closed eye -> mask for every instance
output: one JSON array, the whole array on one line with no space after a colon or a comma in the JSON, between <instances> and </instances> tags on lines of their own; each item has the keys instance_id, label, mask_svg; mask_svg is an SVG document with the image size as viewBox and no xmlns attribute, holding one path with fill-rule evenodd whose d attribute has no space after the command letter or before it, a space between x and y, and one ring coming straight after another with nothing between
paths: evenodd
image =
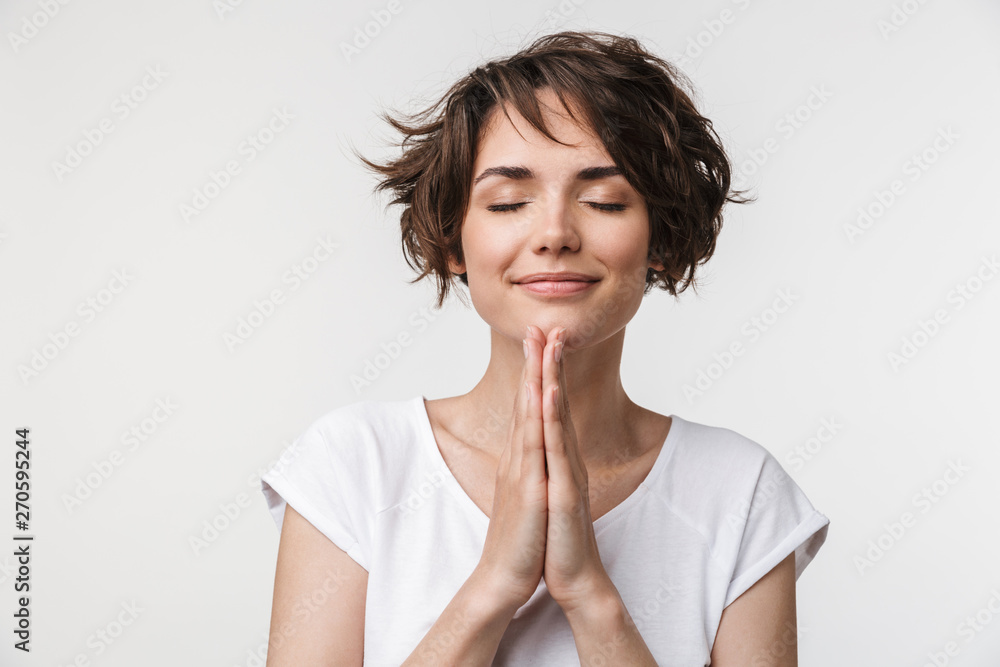
<instances>
[{"instance_id":1,"label":"closed eye","mask_svg":"<svg viewBox=\"0 0 1000 667\"><path fill-rule=\"evenodd\" d=\"M589 205L599 210L607 212L618 212L623 211L628 207L624 204L616 203L604 204L606 203L589 202L585 202Z\"/></svg>"},{"instance_id":2,"label":"closed eye","mask_svg":"<svg viewBox=\"0 0 1000 667\"><path fill-rule=\"evenodd\" d=\"M615 203L583 202L597 210L605 212L620 212L626 210L627 206L625 204ZM487 206L487 210L494 212L513 212L524 206L526 202L522 202L511 204L495 204Z\"/></svg>"},{"instance_id":3,"label":"closed eye","mask_svg":"<svg viewBox=\"0 0 1000 667\"><path fill-rule=\"evenodd\" d=\"M508 204L496 204L487 206L487 210L494 212L509 212L514 211L523 206L525 204L524 203Z\"/></svg>"}]
</instances>

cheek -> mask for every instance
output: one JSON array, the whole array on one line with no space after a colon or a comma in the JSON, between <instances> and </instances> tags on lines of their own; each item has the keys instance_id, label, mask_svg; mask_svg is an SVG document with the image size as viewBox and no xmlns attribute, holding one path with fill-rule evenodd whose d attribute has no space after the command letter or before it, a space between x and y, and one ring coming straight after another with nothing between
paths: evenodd
<instances>
[{"instance_id":1,"label":"cheek","mask_svg":"<svg viewBox=\"0 0 1000 667\"><path fill-rule=\"evenodd\" d=\"M647 260L649 239L647 228L640 228L636 225L629 225L610 228L605 232L593 238L595 248L600 248L600 255L608 266L616 270L626 270L638 264L645 264Z\"/></svg>"},{"instance_id":2,"label":"cheek","mask_svg":"<svg viewBox=\"0 0 1000 667\"><path fill-rule=\"evenodd\" d=\"M613 274L615 283L612 298L618 300L626 311L636 309L641 302L646 283L648 268L648 236L645 228L640 228L636 225L625 228L619 228L612 234L605 236L602 240L599 258L609 272Z\"/></svg>"},{"instance_id":3,"label":"cheek","mask_svg":"<svg viewBox=\"0 0 1000 667\"><path fill-rule=\"evenodd\" d=\"M463 231L462 241L467 271L471 282L474 276L495 280L498 274L502 274L512 263L516 255L517 241L512 234L498 227L492 229L471 219Z\"/></svg>"}]
</instances>

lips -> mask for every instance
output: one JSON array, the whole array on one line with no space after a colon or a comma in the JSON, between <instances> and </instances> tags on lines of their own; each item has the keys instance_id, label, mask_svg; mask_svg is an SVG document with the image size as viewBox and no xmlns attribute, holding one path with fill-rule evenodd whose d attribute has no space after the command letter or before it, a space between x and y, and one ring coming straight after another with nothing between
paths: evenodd
<instances>
[{"instance_id":1,"label":"lips","mask_svg":"<svg viewBox=\"0 0 1000 667\"><path fill-rule=\"evenodd\" d=\"M588 283L592 282L596 282L598 278L584 274L567 272L559 272L557 273L539 273L527 275L512 282L519 284L525 284L537 282L562 282L567 281Z\"/></svg>"},{"instance_id":2,"label":"lips","mask_svg":"<svg viewBox=\"0 0 1000 667\"><path fill-rule=\"evenodd\" d=\"M555 273L540 273L528 275L514 282L523 289L531 293L548 297L554 297L574 295L588 291L600 280L596 277L584 274L567 272L559 272Z\"/></svg>"}]
</instances>

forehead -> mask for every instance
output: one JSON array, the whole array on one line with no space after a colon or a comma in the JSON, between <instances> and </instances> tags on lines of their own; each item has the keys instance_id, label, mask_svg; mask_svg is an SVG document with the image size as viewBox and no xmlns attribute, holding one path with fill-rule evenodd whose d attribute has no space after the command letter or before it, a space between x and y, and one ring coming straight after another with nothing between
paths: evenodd
<instances>
[{"instance_id":1,"label":"forehead","mask_svg":"<svg viewBox=\"0 0 1000 667\"><path fill-rule=\"evenodd\" d=\"M557 152L565 155L573 152L589 159L600 158L610 159L601 141L592 128L587 125L582 110L570 99L566 100L573 108L573 117L562 104L555 92L548 88L536 92L545 127L550 133L566 145L554 142L539 131L510 104L505 104L503 110L498 104L493 110L481 131L477 147L476 164L504 156L525 155L542 152Z\"/></svg>"}]
</instances>

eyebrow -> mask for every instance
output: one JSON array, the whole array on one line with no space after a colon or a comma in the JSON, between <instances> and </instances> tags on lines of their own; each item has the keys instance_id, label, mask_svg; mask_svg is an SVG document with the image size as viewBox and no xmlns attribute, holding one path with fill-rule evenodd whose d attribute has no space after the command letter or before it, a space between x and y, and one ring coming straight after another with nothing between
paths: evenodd
<instances>
[{"instance_id":1,"label":"eyebrow","mask_svg":"<svg viewBox=\"0 0 1000 667\"><path fill-rule=\"evenodd\" d=\"M525 180L534 178L535 174L528 168L521 166L498 166L486 168L473 182L473 187L489 176L500 176L515 180ZM597 166L584 168L577 173L576 178L580 180L595 180L615 176L621 176L622 172L618 167L613 166Z\"/></svg>"}]
</instances>

